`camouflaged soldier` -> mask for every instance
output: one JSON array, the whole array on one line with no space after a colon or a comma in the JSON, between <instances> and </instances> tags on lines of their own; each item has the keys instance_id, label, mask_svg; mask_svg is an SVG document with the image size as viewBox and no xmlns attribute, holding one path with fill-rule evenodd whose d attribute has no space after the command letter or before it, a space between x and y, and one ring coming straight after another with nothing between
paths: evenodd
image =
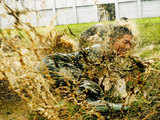
<instances>
[{"instance_id":1,"label":"camouflaged soldier","mask_svg":"<svg viewBox=\"0 0 160 120\"><path fill-rule=\"evenodd\" d=\"M99 33L97 38L102 42L99 43L87 48L84 48L80 51L68 54L57 53L53 55L47 56L44 60L49 71L49 73L54 82L54 86L57 88L63 86L67 86L68 83L74 85L75 81L76 82L80 83L79 86L80 93L85 93L87 97L86 99L90 101L91 104L96 104L98 110L98 105L104 103L116 110L117 105L119 110L122 108L122 104L112 104L117 101L110 101L111 103L105 102L111 99L109 98L119 97L123 103L123 98L127 97L126 84L127 81L136 79L137 74L144 72L145 66L134 58L129 55L129 51L135 46L134 41L134 37L131 31L127 27L123 26L118 26L114 25L104 26L100 25L100 29L95 26L84 32L90 33L87 36L93 35L98 32ZM105 27L110 27L107 32ZM65 79L67 75L71 79ZM101 101L102 99L107 100L105 101ZM83 38L86 39L88 38Z\"/></svg>"}]
</instances>

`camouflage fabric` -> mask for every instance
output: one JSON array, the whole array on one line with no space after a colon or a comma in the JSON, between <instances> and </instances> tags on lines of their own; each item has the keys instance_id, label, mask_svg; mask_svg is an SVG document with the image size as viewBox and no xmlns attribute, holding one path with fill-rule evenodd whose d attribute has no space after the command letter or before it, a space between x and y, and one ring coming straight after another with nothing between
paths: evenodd
<instances>
[{"instance_id":1,"label":"camouflage fabric","mask_svg":"<svg viewBox=\"0 0 160 120\"><path fill-rule=\"evenodd\" d=\"M89 67L94 67L98 65L100 65L100 57L102 57L102 56L99 50L97 49L101 46L98 45L96 46L91 47L93 48L88 48L84 50L79 51L74 53L66 54L61 53L57 53L53 55L51 55L45 58L44 61L47 65L48 69L50 72L51 77L54 79L61 78L61 77L62 76L57 74L61 74L62 71L61 71L63 68L63 71L68 71L69 73L73 78L74 79L81 80L79 79L85 78L89 79L88 70L92 68ZM94 76L93 80L95 78ZM59 86L58 84L57 88Z\"/></svg>"},{"instance_id":2,"label":"camouflage fabric","mask_svg":"<svg viewBox=\"0 0 160 120\"><path fill-rule=\"evenodd\" d=\"M104 40L106 36L104 35L108 32L108 28L107 30L106 27L102 24L98 24L96 25L91 27L82 33L81 32L80 39L80 46L83 48L87 48L85 47L91 46L96 43L98 43L102 41L104 41Z\"/></svg>"},{"instance_id":3,"label":"camouflage fabric","mask_svg":"<svg viewBox=\"0 0 160 120\"><path fill-rule=\"evenodd\" d=\"M105 40L104 44L99 43L92 46L86 47L88 48L83 48L79 51L67 54L57 53L53 55L48 56L44 59L44 63L45 63L49 71L51 78L55 81L53 86L56 88L63 86L67 86L69 84L72 86L76 86L78 85L80 93L86 93L86 98L93 106L96 102L97 110L103 103L107 104L107 109L111 107L116 110L117 109L121 109L123 105L121 104L114 104L114 102L123 103L123 98L127 98L128 92L126 89L126 81L134 81L140 73L145 72L145 67L141 61L134 57L130 57L129 52L122 56L118 55L113 46L114 43L119 34L121 36L124 34L131 34L127 28L119 26L117 27L113 26L109 26L114 32L107 32L104 26L100 25L100 29L95 26L91 27L91 28L84 32L88 36L83 36L83 33L82 34L81 41L83 37L88 43L87 37L100 33L99 34L98 39L103 42ZM108 39L112 36L112 40ZM117 97L120 98L117 102ZM111 99L116 97L116 100ZM75 83L79 83L75 85Z\"/></svg>"},{"instance_id":4,"label":"camouflage fabric","mask_svg":"<svg viewBox=\"0 0 160 120\"><path fill-rule=\"evenodd\" d=\"M128 80L132 78L136 79L138 73L144 72L145 67L144 67L142 63L138 62L137 61L136 59L129 56L121 57L117 57L116 55L112 54L104 54L101 50L100 45L96 45L74 53L66 54L59 53L52 55L49 56L44 59L44 61L47 65L51 78L55 81L55 86L56 88L62 86L67 86L67 82L73 85L73 80L80 83L79 87L81 92L85 91L84 92L86 95L88 100L95 101L100 100L103 98L113 97L117 97L119 96L122 98L127 96L125 81L130 81ZM63 79L67 76L70 76L70 80L66 81Z\"/></svg>"}]
</instances>

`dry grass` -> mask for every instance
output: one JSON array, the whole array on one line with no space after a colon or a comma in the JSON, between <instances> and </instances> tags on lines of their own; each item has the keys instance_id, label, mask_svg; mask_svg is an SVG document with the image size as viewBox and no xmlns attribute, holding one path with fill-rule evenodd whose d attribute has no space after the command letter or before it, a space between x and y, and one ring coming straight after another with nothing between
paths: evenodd
<instances>
[{"instance_id":1,"label":"dry grass","mask_svg":"<svg viewBox=\"0 0 160 120\"><path fill-rule=\"evenodd\" d=\"M46 119L50 120L67 119L82 119L81 115L87 107L83 106L84 107L81 111L77 112L74 110L80 109L77 100L70 94L71 96L62 100L60 96L57 95L58 93L67 92L67 88L63 92L63 87L61 91L57 89L55 93L51 93L50 88L51 80L49 76L46 78L43 77L38 69L38 67L44 56L60 51L65 53L75 51L78 49L78 43L74 41L68 36L65 35L65 33L60 33L49 27L45 34L41 34L33 27L30 24L21 22L18 17L17 12L11 9L4 3L5 10L12 16L16 19L14 26L14 30L0 30L1 41L1 45L0 54L1 58L0 65L0 100L1 104L3 104L1 112L1 119L16 119L14 120L22 119L27 120ZM65 101L74 101L74 106L70 103ZM46 69L46 73L48 72ZM11 101L8 100L11 99ZM15 111L12 110L15 109Z\"/></svg>"},{"instance_id":2,"label":"dry grass","mask_svg":"<svg viewBox=\"0 0 160 120\"><path fill-rule=\"evenodd\" d=\"M136 94L136 101L132 103L131 108L125 113L121 112L117 113L112 112L108 113L103 116L99 113L95 111L95 108L90 107L85 100L85 96L83 95L79 96L76 86L72 92L70 92L70 87L58 88L52 91L49 85L53 84L52 80L49 75L45 78L41 75L40 71L37 69L42 60L46 55L53 54L56 52L62 52L66 53L78 50L78 43L70 38L72 37L67 36L65 32L62 33L56 32L54 28L49 27L45 33L43 34L37 31L38 30L29 24L21 22L18 18L16 12L11 10L7 5L4 5L6 10L12 13L11 15L16 18L14 30L1 30L0 33L1 42L0 55L0 105L1 103L0 119L5 120L57 120L61 119L68 120L92 120L97 119L101 120L105 119L104 116L109 119L141 119L145 120L150 119L155 119L155 120L159 118L160 111L160 90L159 92L160 86L159 80L160 70L160 66L159 59L152 59L147 70L138 81L142 82L135 85L141 90ZM48 73L47 68L44 72ZM66 95L64 96L62 100L62 95ZM67 76L65 79L68 80Z\"/></svg>"}]
</instances>

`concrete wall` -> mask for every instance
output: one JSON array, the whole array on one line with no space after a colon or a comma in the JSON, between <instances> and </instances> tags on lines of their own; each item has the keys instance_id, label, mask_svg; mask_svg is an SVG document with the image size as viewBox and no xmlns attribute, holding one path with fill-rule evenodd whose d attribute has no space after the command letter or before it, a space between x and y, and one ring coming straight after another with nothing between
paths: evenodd
<instances>
[{"instance_id":1,"label":"concrete wall","mask_svg":"<svg viewBox=\"0 0 160 120\"><path fill-rule=\"evenodd\" d=\"M116 15L117 19L122 18L120 17L135 18L151 17L160 17L160 0L145 1L141 0L119 0L114 2L117 2L115 3L116 7Z\"/></svg>"},{"instance_id":2,"label":"concrete wall","mask_svg":"<svg viewBox=\"0 0 160 120\"><path fill-rule=\"evenodd\" d=\"M24 15L21 15L20 18L23 22L28 22L32 24L34 26L44 26L49 25L52 21L56 25L70 24L88 22L94 22L98 21L97 11L97 7L96 4L100 4L115 3L116 15L117 20L121 17L135 18L150 17L159 17L160 15L160 0L145 1L141 0L17 0L19 1L13 0L3 0L13 9L24 10L24 8L31 10ZM2 4L0 4L0 28L11 28L14 23L14 18L8 15L4 15L6 14L6 12L2 6Z\"/></svg>"},{"instance_id":3,"label":"concrete wall","mask_svg":"<svg viewBox=\"0 0 160 120\"><path fill-rule=\"evenodd\" d=\"M159 16L160 18L160 0L155 0L151 1L143 1L142 4L142 17L158 17Z\"/></svg>"},{"instance_id":4,"label":"concrete wall","mask_svg":"<svg viewBox=\"0 0 160 120\"><path fill-rule=\"evenodd\" d=\"M57 16L56 23L58 25L69 24L73 24L87 22L94 22L98 21L97 14L97 9L96 5L95 5L93 0L56 0L55 3L56 3L55 10Z\"/></svg>"},{"instance_id":5,"label":"concrete wall","mask_svg":"<svg viewBox=\"0 0 160 120\"><path fill-rule=\"evenodd\" d=\"M3 0L13 9L17 8L20 10L24 10L25 7L31 11L26 13L28 14L22 15L21 14L20 19L24 22L28 22L32 24L34 26L44 26L48 25L53 21L55 25L72 24L88 22L97 22L98 20L97 12L97 8L96 4L103 4L110 3L114 3L115 0L17 0L19 1L13 0ZM15 19L9 16L5 17L2 15L0 15L0 27L3 28L10 28L13 24ZM6 11L4 9L3 11L0 3L0 14L3 13L3 15Z\"/></svg>"},{"instance_id":6,"label":"concrete wall","mask_svg":"<svg viewBox=\"0 0 160 120\"><path fill-rule=\"evenodd\" d=\"M17 8L20 10L28 9L31 10L24 15L21 15L20 18L23 22L28 22L32 24L34 26L44 26L48 25L53 21L55 25L72 24L87 22L94 22L98 21L97 12L97 8L95 3L94 0L23 0L23 3L22 1L10 0L5 0L5 1L12 9L16 9ZM5 14L6 12L0 4L0 27L3 28L11 28L14 22L14 18L8 15L3 16L2 14Z\"/></svg>"}]
</instances>

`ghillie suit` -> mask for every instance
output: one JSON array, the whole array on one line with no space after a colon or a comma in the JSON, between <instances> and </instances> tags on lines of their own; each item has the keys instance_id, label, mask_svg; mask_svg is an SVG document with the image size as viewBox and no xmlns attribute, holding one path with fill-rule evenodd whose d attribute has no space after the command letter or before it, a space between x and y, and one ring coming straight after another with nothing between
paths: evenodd
<instances>
[{"instance_id":1,"label":"ghillie suit","mask_svg":"<svg viewBox=\"0 0 160 120\"><path fill-rule=\"evenodd\" d=\"M123 26L114 26L109 25L112 31L108 32L102 31L100 30L102 37L100 35L100 39L103 39L101 44L97 44L87 48L82 49L77 52L67 54L57 53L56 54L47 56L44 60L44 64L45 63L49 73L49 77L53 79L52 85L50 86L53 91L57 88L60 88L64 86L69 86L72 93L74 89L78 87L79 94L85 94L88 103L96 107L97 111L103 112L109 108L116 110L126 109L127 107L117 103L126 103L125 99L123 99L127 97L129 91L126 91L126 82L132 80L136 79L139 74L145 72L145 66L140 61L133 57L129 56L130 49L134 47L134 43L133 39L128 39L131 41L126 41L126 37L122 37L125 35L128 35L133 37L132 32L127 28ZM128 48L122 45L119 45L117 41L121 39L125 41L124 45L130 44ZM41 67L41 71L46 73L46 69L42 68ZM48 75L46 74L43 76L48 77ZM61 96L64 97L66 94ZM95 27L94 25L93 31Z\"/></svg>"}]
</instances>

